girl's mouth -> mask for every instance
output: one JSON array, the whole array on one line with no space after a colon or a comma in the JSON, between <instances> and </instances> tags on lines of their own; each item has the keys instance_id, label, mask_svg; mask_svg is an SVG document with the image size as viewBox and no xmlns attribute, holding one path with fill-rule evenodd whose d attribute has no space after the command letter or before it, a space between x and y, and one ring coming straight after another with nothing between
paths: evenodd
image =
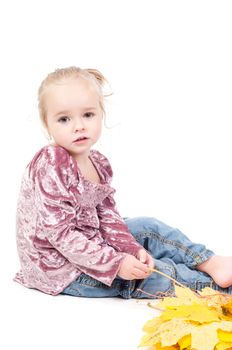
<instances>
[{"instance_id":1,"label":"girl's mouth","mask_svg":"<svg viewBox=\"0 0 232 350\"><path fill-rule=\"evenodd\" d=\"M89 139L86 137L81 137L77 138L74 142L75 143L83 143Z\"/></svg>"}]
</instances>

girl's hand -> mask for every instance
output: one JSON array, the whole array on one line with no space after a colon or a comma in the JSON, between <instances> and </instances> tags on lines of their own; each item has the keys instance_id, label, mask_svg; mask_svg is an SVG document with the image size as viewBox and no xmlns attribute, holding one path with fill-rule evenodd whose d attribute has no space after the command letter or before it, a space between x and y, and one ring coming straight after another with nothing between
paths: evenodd
<instances>
[{"instance_id":1,"label":"girl's hand","mask_svg":"<svg viewBox=\"0 0 232 350\"><path fill-rule=\"evenodd\" d=\"M128 254L127 253L125 257L122 261L118 274L118 276L126 280L143 279L147 277L150 273L149 268L147 264L143 263L138 259L132 255Z\"/></svg>"},{"instance_id":2,"label":"girl's hand","mask_svg":"<svg viewBox=\"0 0 232 350\"><path fill-rule=\"evenodd\" d=\"M153 257L149 254L148 253L145 249L140 249L138 252L137 257L139 260L141 262L147 265L149 269L153 269L154 267L154 261Z\"/></svg>"}]
</instances>

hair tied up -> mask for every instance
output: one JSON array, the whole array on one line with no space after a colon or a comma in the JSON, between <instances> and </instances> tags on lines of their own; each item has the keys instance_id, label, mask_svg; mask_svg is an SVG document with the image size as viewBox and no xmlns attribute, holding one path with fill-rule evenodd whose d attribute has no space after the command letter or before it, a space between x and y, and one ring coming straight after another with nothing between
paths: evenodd
<instances>
[{"instance_id":1,"label":"hair tied up","mask_svg":"<svg viewBox=\"0 0 232 350\"><path fill-rule=\"evenodd\" d=\"M106 84L110 84L108 82L101 72L96 69L88 68L87 69L83 69L89 74L95 78L98 83L101 87L106 83Z\"/></svg>"}]
</instances>

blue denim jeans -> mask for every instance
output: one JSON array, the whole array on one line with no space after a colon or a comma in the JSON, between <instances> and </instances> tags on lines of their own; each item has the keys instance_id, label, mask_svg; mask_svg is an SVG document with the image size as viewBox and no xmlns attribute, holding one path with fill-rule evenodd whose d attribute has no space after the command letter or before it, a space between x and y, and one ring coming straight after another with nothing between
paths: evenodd
<instances>
[{"instance_id":1,"label":"blue denim jeans","mask_svg":"<svg viewBox=\"0 0 232 350\"><path fill-rule=\"evenodd\" d=\"M203 245L191 242L182 232L175 228L170 227L154 218L146 217L139 217L137 218L125 218L125 221L130 231L139 243L153 256L156 269L168 275L183 284L194 290L200 290L205 287L209 287L232 294L232 287L224 289L215 284L211 277L205 273L194 268L215 254ZM154 272L149 275L145 280L134 280L130 281L119 278L115 279L110 287L82 273L77 279L64 289L63 294L82 297L110 297L137 298L151 298L159 297L161 293L174 293L174 285L172 281L166 277Z\"/></svg>"}]
</instances>

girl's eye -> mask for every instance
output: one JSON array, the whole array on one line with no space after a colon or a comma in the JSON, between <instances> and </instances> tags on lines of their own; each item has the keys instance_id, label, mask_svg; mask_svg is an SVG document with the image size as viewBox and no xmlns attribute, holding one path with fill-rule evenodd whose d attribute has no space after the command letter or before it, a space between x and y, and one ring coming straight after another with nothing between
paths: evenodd
<instances>
[{"instance_id":1,"label":"girl's eye","mask_svg":"<svg viewBox=\"0 0 232 350\"><path fill-rule=\"evenodd\" d=\"M58 119L58 122L62 123L66 123L69 119L69 117L65 116L61 117Z\"/></svg>"},{"instance_id":2,"label":"girl's eye","mask_svg":"<svg viewBox=\"0 0 232 350\"><path fill-rule=\"evenodd\" d=\"M94 113L90 112L86 112L84 115L85 118L92 118L94 115Z\"/></svg>"}]
</instances>

